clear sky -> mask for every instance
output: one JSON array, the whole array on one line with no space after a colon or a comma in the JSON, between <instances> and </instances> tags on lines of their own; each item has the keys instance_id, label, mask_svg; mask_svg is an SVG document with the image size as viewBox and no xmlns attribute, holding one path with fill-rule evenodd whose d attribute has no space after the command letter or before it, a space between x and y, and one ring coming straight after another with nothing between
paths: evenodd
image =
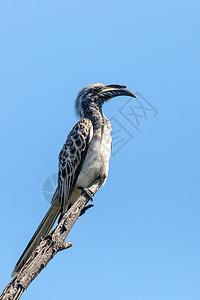
<instances>
[{"instance_id":1,"label":"clear sky","mask_svg":"<svg viewBox=\"0 0 200 300\"><path fill-rule=\"evenodd\" d=\"M9 282L12 269L48 208L47 192L52 192L49 177L57 172L58 154L69 132L77 120L73 110L75 97L82 87L95 82L124 84L138 95L139 102L132 102L126 97L115 98L104 106L104 113L112 120L114 143L109 176L106 184L95 196L93 208L76 223L67 240L72 241L73 246L55 257L30 286L23 297L28 300L45 298L52 299L64 298L69 299L122 300L180 300L200 300L200 223L199 219L200 209L199 139L200 127L199 112L200 108L199 93L200 79L199 1L103 1L19 1L0 1L0 115L1 121L0 146L1 186L0 191L1 205L0 290Z\"/></svg>"}]
</instances>

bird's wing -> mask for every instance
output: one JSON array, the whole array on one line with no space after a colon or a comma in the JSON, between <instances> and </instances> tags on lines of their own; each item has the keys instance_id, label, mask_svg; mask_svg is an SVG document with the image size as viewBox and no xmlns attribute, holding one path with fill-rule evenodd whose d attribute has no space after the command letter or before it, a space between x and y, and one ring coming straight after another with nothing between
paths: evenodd
<instances>
[{"instance_id":1,"label":"bird's wing","mask_svg":"<svg viewBox=\"0 0 200 300\"><path fill-rule=\"evenodd\" d=\"M59 155L59 165L58 186L59 196L61 207L61 212L64 213L67 207L69 198L75 185L77 179L79 175L82 165L87 153L89 145L93 135L93 129L92 122L86 118L79 121L73 128L69 134L65 143Z\"/></svg>"}]
</instances>

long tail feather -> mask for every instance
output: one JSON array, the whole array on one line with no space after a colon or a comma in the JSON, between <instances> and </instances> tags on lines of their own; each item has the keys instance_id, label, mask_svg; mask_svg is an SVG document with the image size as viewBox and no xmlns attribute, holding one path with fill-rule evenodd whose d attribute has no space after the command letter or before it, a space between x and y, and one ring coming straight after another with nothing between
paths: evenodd
<instances>
[{"instance_id":1,"label":"long tail feather","mask_svg":"<svg viewBox=\"0 0 200 300\"><path fill-rule=\"evenodd\" d=\"M20 270L31 255L40 242L41 238L44 238L49 232L53 226L60 212L60 204L58 199L57 201L52 204L36 231L25 249L18 261L12 273L12 277L16 275Z\"/></svg>"}]
</instances>

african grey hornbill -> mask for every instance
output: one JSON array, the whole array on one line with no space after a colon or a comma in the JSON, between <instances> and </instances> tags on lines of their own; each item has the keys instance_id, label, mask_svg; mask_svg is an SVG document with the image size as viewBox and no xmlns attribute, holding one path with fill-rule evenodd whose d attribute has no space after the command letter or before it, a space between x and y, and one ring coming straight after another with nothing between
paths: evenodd
<instances>
[{"instance_id":1,"label":"african grey hornbill","mask_svg":"<svg viewBox=\"0 0 200 300\"><path fill-rule=\"evenodd\" d=\"M92 182L98 178L102 178L104 183L108 175L109 162L111 151L111 125L109 121L104 115L102 111L102 107L103 103L117 96L127 96L136 97L132 92L126 89L126 86L120 85L104 85L99 83L95 83L83 88L78 94L75 105L75 109L78 115L81 119L73 128L69 134L65 143L59 155L59 164L58 185L51 202L51 206L33 236L16 265L13 271L12 276L18 273L33 251L39 243L42 237L44 238L49 232L59 215L62 216L78 198L81 194L83 188L89 187Z\"/></svg>"}]
</instances>

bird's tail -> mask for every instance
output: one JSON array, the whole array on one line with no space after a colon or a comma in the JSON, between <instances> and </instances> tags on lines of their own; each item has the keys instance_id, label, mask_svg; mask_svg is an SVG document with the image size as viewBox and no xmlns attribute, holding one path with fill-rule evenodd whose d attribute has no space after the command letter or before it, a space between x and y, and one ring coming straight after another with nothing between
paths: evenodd
<instances>
[{"instance_id":1,"label":"bird's tail","mask_svg":"<svg viewBox=\"0 0 200 300\"><path fill-rule=\"evenodd\" d=\"M58 198L51 206L43 219L40 224L30 241L19 259L12 273L12 277L16 275L20 270L31 255L40 242L41 238L44 238L49 232L53 226L59 214L61 209L60 204Z\"/></svg>"}]
</instances>

